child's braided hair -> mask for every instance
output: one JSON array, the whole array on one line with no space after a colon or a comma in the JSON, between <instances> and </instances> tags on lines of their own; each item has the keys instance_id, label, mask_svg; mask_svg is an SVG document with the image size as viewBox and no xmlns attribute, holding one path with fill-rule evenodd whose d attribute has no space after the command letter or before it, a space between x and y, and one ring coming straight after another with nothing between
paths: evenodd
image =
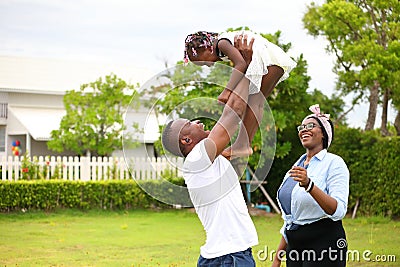
<instances>
[{"instance_id":1,"label":"child's braided hair","mask_svg":"<svg viewBox=\"0 0 400 267\"><path fill-rule=\"evenodd\" d=\"M212 50L213 48L213 41L218 38L218 33L203 31L198 31L197 33L191 34L188 35L185 40L184 62L184 64L188 63L189 60L188 51L191 50L193 56L196 57L198 56L197 49L203 47L208 48L206 47L211 47Z\"/></svg>"}]
</instances>

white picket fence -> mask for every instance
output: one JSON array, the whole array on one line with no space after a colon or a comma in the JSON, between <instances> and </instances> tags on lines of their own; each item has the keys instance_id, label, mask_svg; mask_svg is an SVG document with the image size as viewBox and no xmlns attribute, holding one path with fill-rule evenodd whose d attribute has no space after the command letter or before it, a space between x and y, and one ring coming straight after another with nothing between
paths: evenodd
<instances>
[{"instance_id":1,"label":"white picket fence","mask_svg":"<svg viewBox=\"0 0 400 267\"><path fill-rule=\"evenodd\" d=\"M8 156L10 157L3 157L1 161L1 180L6 181L15 181L23 179L55 179L89 181L117 179L123 180L132 179L138 180L157 179L161 179L163 174L170 172L175 176L181 176L181 167L183 163L183 158L126 158L120 157L116 158L110 157L41 157L43 156L30 158L16 157Z\"/></svg>"}]
</instances>

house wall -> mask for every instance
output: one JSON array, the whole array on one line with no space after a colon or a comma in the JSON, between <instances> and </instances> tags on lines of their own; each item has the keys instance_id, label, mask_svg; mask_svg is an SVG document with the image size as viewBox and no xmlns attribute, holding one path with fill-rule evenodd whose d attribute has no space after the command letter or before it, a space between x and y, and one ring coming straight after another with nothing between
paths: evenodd
<instances>
[{"instance_id":1,"label":"house wall","mask_svg":"<svg viewBox=\"0 0 400 267\"><path fill-rule=\"evenodd\" d=\"M112 155L114 157L129 157L150 158L155 157L157 156L155 152L154 146L151 142L147 144L140 144L136 147L133 149L127 149L115 151Z\"/></svg>"},{"instance_id":2,"label":"house wall","mask_svg":"<svg viewBox=\"0 0 400 267\"><path fill-rule=\"evenodd\" d=\"M6 126L1 126L0 124L0 157L5 156L6 154Z\"/></svg>"},{"instance_id":3,"label":"house wall","mask_svg":"<svg viewBox=\"0 0 400 267\"><path fill-rule=\"evenodd\" d=\"M58 154L48 150L47 147L47 142L43 141L37 141L32 138L26 128L15 116L12 112L8 112L7 116L6 131L6 150L3 155L9 156L13 155L12 150L12 143L17 140L20 140L21 153L22 155L27 152L31 155L41 156L54 155L58 155ZM63 108L63 94L51 94L35 93L9 92L0 94L0 101L5 98L8 102L8 107L54 107ZM27 151L27 145L30 146L30 151ZM58 125L54 125L54 129L58 129ZM43 120L41 123L45 124L47 122Z\"/></svg>"},{"instance_id":4,"label":"house wall","mask_svg":"<svg viewBox=\"0 0 400 267\"><path fill-rule=\"evenodd\" d=\"M158 121L157 117L154 111L150 110L142 105L141 107L137 109L129 108L126 113L124 117L124 122L126 127L126 131L133 135L133 139L138 141L142 143L153 143L158 140L159 136L159 124L163 122ZM132 126L136 123L139 127L139 130Z\"/></svg>"},{"instance_id":5,"label":"house wall","mask_svg":"<svg viewBox=\"0 0 400 267\"><path fill-rule=\"evenodd\" d=\"M8 102L8 93L2 92L0 92L0 125L5 125L7 124L7 120Z\"/></svg>"},{"instance_id":6,"label":"house wall","mask_svg":"<svg viewBox=\"0 0 400 267\"><path fill-rule=\"evenodd\" d=\"M8 103L8 93L4 92L0 92L0 103Z\"/></svg>"},{"instance_id":7,"label":"house wall","mask_svg":"<svg viewBox=\"0 0 400 267\"><path fill-rule=\"evenodd\" d=\"M5 152L0 154L2 155L0 156L12 156L13 154L12 149L12 145L14 141L20 141L21 155L25 153L26 153L26 139L27 131L25 128L17 119L11 112L8 112L7 125L6 124L5 146Z\"/></svg>"},{"instance_id":8,"label":"house wall","mask_svg":"<svg viewBox=\"0 0 400 267\"><path fill-rule=\"evenodd\" d=\"M26 137L28 135L24 134L14 134L12 135L8 135L6 139L6 150L4 156L13 156L12 145L14 142L19 141L19 152L18 156L22 156L23 155L27 152L26 147L27 142Z\"/></svg>"},{"instance_id":9,"label":"house wall","mask_svg":"<svg viewBox=\"0 0 400 267\"><path fill-rule=\"evenodd\" d=\"M72 152L73 151L56 152L48 149L46 141L37 141L32 138L31 139L31 148L32 152L30 153L31 155L40 156L76 156L76 153Z\"/></svg>"},{"instance_id":10,"label":"house wall","mask_svg":"<svg viewBox=\"0 0 400 267\"><path fill-rule=\"evenodd\" d=\"M154 114L150 112L146 107L141 106L138 110L132 109L127 112L125 118L125 123L127 127L127 132L132 133L135 138L140 144L136 147L132 149L124 148L127 155L135 157L151 157L156 156L153 143L158 139L158 123ZM27 129L10 110L4 124L6 129L5 132L5 151L0 151L0 156L9 156L13 155L12 150L12 143L17 140L20 140L21 155L27 152L27 147L31 146L28 153L32 156L74 156L75 154L71 151L60 153L55 152L48 149L46 141L39 141L32 138ZM7 101L8 107L13 108L30 108L64 108L62 93L51 93L47 94L42 92L16 92L13 91L5 93L0 91L0 104L2 100ZM141 128L146 127L144 134L131 126L135 123L139 124ZM122 156L125 154L121 151L115 151L112 156ZM54 129L58 129L59 125L54 125ZM38 120L44 124L49 122ZM1 120L0 123L1 128Z\"/></svg>"},{"instance_id":11,"label":"house wall","mask_svg":"<svg viewBox=\"0 0 400 267\"><path fill-rule=\"evenodd\" d=\"M8 112L7 125L7 135L17 135L26 134L27 132L27 130L21 123L14 115L12 112Z\"/></svg>"},{"instance_id":12,"label":"house wall","mask_svg":"<svg viewBox=\"0 0 400 267\"><path fill-rule=\"evenodd\" d=\"M23 106L27 107L31 106L38 107L64 107L63 102L63 94L47 94L27 93L11 92L9 93L8 94L8 104L11 106Z\"/></svg>"}]
</instances>

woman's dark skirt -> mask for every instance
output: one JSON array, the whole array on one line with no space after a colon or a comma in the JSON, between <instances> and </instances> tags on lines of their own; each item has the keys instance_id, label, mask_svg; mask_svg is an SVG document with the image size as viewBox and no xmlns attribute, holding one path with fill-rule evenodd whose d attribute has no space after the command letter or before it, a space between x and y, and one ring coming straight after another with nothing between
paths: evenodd
<instances>
[{"instance_id":1,"label":"woman's dark skirt","mask_svg":"<svg viewBox=\"0 0 400 267\"><path fill-rule=\"evenodd\" d=\"M309 224L300 226L295 230L286 230L286 234L288 241L286 252L287 267L314 267L318 266L329 267L339 267L346 266L347 248L347 244L345 232L341 221L333 221L328 218Z\"/></svg>"}]
</instances>

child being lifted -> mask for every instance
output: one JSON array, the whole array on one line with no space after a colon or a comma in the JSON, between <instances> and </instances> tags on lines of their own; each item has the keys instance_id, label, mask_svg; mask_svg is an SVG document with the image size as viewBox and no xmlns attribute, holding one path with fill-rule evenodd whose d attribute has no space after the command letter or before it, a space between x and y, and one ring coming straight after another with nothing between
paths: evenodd
<instances>
[{"instance_id":1,"label":"child being lifted","mask_svg":"<svg viewBox=\"0 0 400 267\"><path fill-rule=\"evenodd\" d=\"M253 152L251 147L251 143L262 119L265 99L269 96L277 84L289 77L289 73L297 64L283 50L260 35L249 31L241 31L225 32L220 34L211 32L199 31L186 37L185 43L184 62L190 61L197 65L204 65L211 66L218 61L231 61L234 66L230 79L225 88L218 98L220 102L226 103L231 93L235 88L241 79L247 79L250 81L247 95L243 96L248 104L243 119L236 141L228 148L222 154L228 158L250 156ZM238 49L233 45L235 38L251 38L251 44L253 52L251 61L249 65Z\"/></svg>"}]
</instances>

